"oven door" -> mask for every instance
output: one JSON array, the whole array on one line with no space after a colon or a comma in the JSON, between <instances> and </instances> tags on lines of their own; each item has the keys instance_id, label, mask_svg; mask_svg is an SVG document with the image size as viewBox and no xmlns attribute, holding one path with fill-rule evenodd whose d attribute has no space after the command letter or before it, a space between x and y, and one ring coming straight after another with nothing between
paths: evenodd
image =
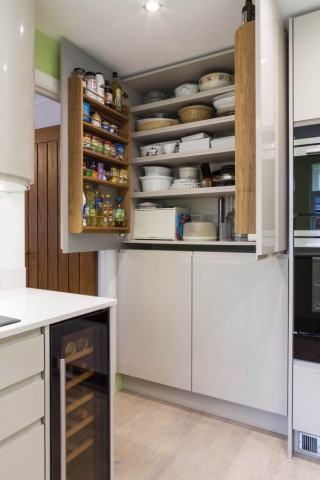
<instances>
[{"instance_id":1,"label":"oven door","mask_svg":"<svg viewBox=\"0 0 320 480\"><path fill-rule=\"evenodd\" d=\"M315 143L311 144L310 142L320 141L318 137L315 139L299 140L294 143L308 142L310 144L296 146L294 152L294 178L295 182L294 197L295 229L295 237L320 237L320 143Z\"/></svg>"},{"instance_id":2,"label":"oven door","mask_svg":"<svg viewBox=\"0 0 320 480\"><path fill-rule=\"evenodd\" d=\"M300 252L295 251L295 280L294 303L294 358L302 360L320 363L320 251L312 252L302 248Z\"/></svg>"}]
</instances>

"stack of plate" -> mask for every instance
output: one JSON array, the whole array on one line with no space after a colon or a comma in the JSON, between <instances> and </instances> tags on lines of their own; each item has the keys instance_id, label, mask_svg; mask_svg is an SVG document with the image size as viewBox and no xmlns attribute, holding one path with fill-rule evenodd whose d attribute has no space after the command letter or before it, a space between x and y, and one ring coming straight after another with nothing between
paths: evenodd
<instances>
[{"instance_id":1,"label":"stack of plate","mask_svg":"<svg viewBox=\"0 0 320 480\"><path fill-rule=\"evenodd\" d=\"M214 97L213 101L213 105L216 110L219 117L223 116L232 115L235 113L235 92L229 92L224 94L220 95Z\"/></svg>"},{"instance_id":2,"label":"stack of plate","mask_svg":"<svg viewBox=\"0 0 320 480\"><path fill-rule=\"evenodd\" d=\"M198 180L194 179L175 179L170 189L171 190L178 190L191 189L200 188L200 184Z\"/></svg>"}]
</instances>

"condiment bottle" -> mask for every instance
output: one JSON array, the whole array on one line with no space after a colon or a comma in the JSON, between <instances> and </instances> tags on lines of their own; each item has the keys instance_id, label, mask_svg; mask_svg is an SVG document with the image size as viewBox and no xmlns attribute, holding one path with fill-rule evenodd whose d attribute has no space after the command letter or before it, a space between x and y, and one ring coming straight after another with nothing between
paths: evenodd
<instances>
[{"instance_id":1,"label":"condiment bottle","mask_svg":"<svg viewBox=\"0 0 320 480\"><path fill-rule=\"evenodd\" d=\"M121 113L122 103L122 90L120 84L118 83L118 79L117 72L113 72L113 82L112 80L111 86L113 93L113 102L115 110L116 110Z\"/></svg>"},{"instance_id":2,"label":"condiment bottle","mask_svg":"<svg viewBox=\"0 0 320 480\"><path fill-rule=\"evenodd\" d=\"M121 203L122 199L121 197L117 197L117 208L114 209L114 216L115 226L117 227L121 227L125 226L125 210L122 206Z\"/></svg>"},{"instance_id":3,"label":"condiment bottle","mask_svg":"<svg viewBox=\"0 0 320 480\"><path fill-rule=\"evenodd\" d=\"M104 88L105 84L105 82L103 74L101 72L97 72L96 74L97 88L97 99L100 103L104 104L105 94Z\"/></svg>"},{"instance_id":4,"label":"condiment bottle","mask_svg":"<svg viewBox=\"0 0 320 480\"><path fill-rule=\"evenodd\" d=\"M97 112L95 112L91 117L91 123L92 125L101 127L101 117L99 113Z\"/></svg>"},{"instance_id":5,"label":"condiment bottle","mask_svg":"<svg viewBox=\"0 0 320 480\"><path fill-rule=\"evenodd\" d=\"M100 190L98 186L99 185L94 185L95 203L95 204L96 226L100 227L104 226L103 215L103 200L104 196L102 192Z\"/></svg>"},{"instance_id":6,"label":"condiment bottle","mask_svg":"<svg viewBox=\"0 0 320 480\"><path fill-rule=\"evenodd\" d=\"M96 77L94 73L95 72L87 72L85 77L86 79L86 89L85 91L86 95L95 100L97 100L97 84Z\"/></svg>"},{"instance_id":7,"label":"condiment bottle","mask_svg":"<svg viewBox=\"0 0 320 480\"><path fill-rule=\"evenodd\" d=\"M105 80L105 105L109 107L109 108L113 108L113 91L111 87L110 88L110 84L109 80Z\"/></svg>"},{"instance_id":8,"label":"condiment bottle","mask_svg":"<svg viewBox=\"0 0 320 480\"><path fill-rule=\"evenodd\" d=\"M246 5L243 7L242 12L242 24L244 24L248 22L256 20L255 19L255 5L253 5L252 0L246 0Z\"/></svg>"}]
</instances>

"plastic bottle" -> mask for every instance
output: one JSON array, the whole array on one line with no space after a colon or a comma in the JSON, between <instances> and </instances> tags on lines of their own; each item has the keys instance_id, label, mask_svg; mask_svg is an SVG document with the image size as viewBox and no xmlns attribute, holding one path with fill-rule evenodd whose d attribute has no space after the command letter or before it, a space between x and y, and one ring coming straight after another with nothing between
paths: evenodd
<instances>
[{"instance_id":1,"label":"plastic bottle","mask_svg":"<svg viewBox=\"0 0 320 480\"><path fill-rule=\"evenodd\" d=\"M102 227L104 226L103 215L103 200L104 196L100 189L99 189L98 185L94 185L95 206L95 217L96 223L95 221L95 226Z\"/></svg>"},{"instance_id":2,"label":"plastic bottle","mask_svg":"<svg viewBox=\"0 0 320 480\"><path fill-rule=\"evenodd\" d=\"M122 103L122 90L120 84L118 83L118 79L117 72L113 72L113 80L111 84L112 92L113 90L113 102L115 110L121 113Z\"/></svg>"},{"instance_id":3,"label":"plastic bottle","mask_svg":"<svg viewBox=\"0 0 320 480\"><path fill-rule=\"evenodd\" d=\"M96 222L95 223L96 218L95 217L95 196L93 190L90 189L90 186L85 186L86 207L86 225L89 226L95 226Z\"/></svg>"},{"instance_id":4,"label":"plastic bottle","mask_svg":"<svg viewBox=\"0 0 320 480\"><path fill-rule=\"evenodd\" d=\"M114 222L116 227L121 227L125 226L125 210L122 206L121 203L122 199L121 197L117 197L117 206L114 210Z\"/></svg>"},{"instance_id":5,"label":"plastic bottle","mask_svg":"<svg viewBox=\"0 0 320 480\"><path fill-rule=\"evenodd\" d=\"M104 226L113 226L113 207L112 203L110 199L110 195L105 195L105 199L103 208L104 216Z\"/></svg>"}]
</instances>

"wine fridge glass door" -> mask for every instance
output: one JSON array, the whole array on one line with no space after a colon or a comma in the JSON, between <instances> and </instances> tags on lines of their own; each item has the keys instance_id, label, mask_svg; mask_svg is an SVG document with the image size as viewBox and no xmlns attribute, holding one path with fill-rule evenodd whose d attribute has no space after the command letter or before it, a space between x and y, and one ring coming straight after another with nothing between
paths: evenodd
<instances>
[{"instance_id":1,"label":"wine fridge glass door","mask_svg":"<svg viewBox=\"0 0 320 480\"><path fill-rule=\"evenodd\" d=\"M51 450L52 480L110 480L110 408L109 385L109 348L108 311L103 311L95 315L79 318L51 327L51 346L52 358L51 381Z\"/></svg>"}]
</instances>

